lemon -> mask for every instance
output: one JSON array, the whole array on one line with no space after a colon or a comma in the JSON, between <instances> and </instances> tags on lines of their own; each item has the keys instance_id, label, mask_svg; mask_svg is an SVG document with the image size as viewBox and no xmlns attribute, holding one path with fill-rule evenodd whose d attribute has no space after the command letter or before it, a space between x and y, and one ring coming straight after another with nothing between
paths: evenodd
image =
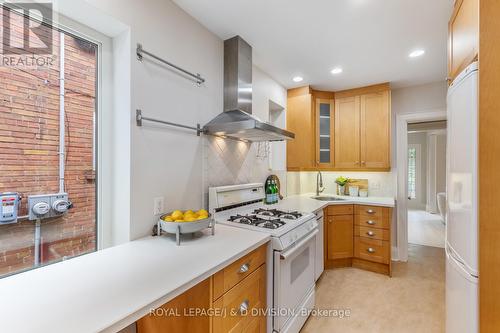
<instances>
[{"instance_id":1,"label":"lemon","mask_svg":"<svg viewBox=\"0 0 500 333\"><path fill-rule=\"evenodd\" d=\"M201 216L205 216L205 218L208 217L208 212L204 209L200 209L202 210L197 211L197 213L201 218Z\"/></svg>"},{"instance_id":2,"label":"lemon","mask_svg":"<svg viewBox=\"0 0 500 333\"><path fill-rule=\"evenodd\" d=\"M176 219L175 222L183 222L186 220L182 219Z\"/></svg>"},{"instance_id":3,"label":"lemon","mask_svg":"<svg viewBox=\"0 0 500 333\"><path fill-rule=\"evenodd\" d=\"M198 217L197 220L202 220L207 218L209 216L204 216L202 215Z\"/></svg>"},{"instance_id":4,"label":"lemon","mask_svg":"<svg viewBox=\"0 0 500 333\"><path fill-rule=\"evenodd\" d=\"M186 222L191 222L196 220L196 218L194 217L185 217L184 220Z\"/></svg>"},{"instance_id":5,"label":"lemon","mask_svg":"<svg viewBox=\"0 0 500 333\"><path fill-rule=\"evenodd\" d=\"M176 220L183 219L183 213L179 210L175 210L172 214L172 216L171 214L172 219Z\"/></svg>"},{"instance_id":6,"label":"lemon","mask_svg":"<svg viewBox=\"0 0 500 333\"><path fill-rule=\"evenodd\" d=\"M167 222L171 222L173 221L172 216L168 215L170 216L164 216L162 219Z\"/></svg>"},{"instance_id":7,"label":"lemon","mask_svg":"<svg viewBox=\"0 0 500 333\"><path fill-rule=\"evenodd\" d=\"M195 213L191 210L188 210L184 212L184 215L191 215Z\"/></svg>"}]
</instances>

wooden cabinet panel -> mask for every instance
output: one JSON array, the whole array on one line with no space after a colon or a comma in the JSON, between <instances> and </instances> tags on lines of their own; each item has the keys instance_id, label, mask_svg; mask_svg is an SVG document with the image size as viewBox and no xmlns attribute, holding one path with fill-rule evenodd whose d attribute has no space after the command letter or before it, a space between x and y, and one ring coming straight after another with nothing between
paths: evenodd
<instances>
[{"instance_id":1,"label":"wooden cabinet panel","mask_svg":"<svg viewBox=\"0 0 500 333\"><path fill-rule=\"evenodd\" d=\"M391 118L390 109L390 91L380 92L362 95L360 105L360 153L361 155L360 168L379 168L381 169L390 167L390 140L391 136L390 129Z\"/></svg>"},{"instance_id":2,"label":"wooden cabinet panel","mask_svg":"<svg viewBox=\"0 0 500 333\"><path fill-rule=\"evenodd\" d=\"M317 98L315 101L315 124L316 128L315 132L316 160L316 166L323 168L332 168L334 165L334 142L333 138L334 134L334 100L330 99L323 99Z\"/></svg>"},{"instance_id":3,"label":"wooden cabinet panel","mask_svg":"<svg viewBox=\"0 0 500 333\"><path fill-rule=\"evenodd\" d=\"M267 247L264 245L231 264L217 273L213 277L213 299L215 300L254 271L263 264L266 262L266 251Z\"/></svg>"},{"instance_id":4,"label":"wooden cabinet panel","mask_svg":"<svg viewBox=\"0 0 500 333\"><path fill-rule=\"evenodd\" d=\"M266 320L265 316L256 317L251 314L258 309L262 310L266 308L266 265L262 265L242 281L214 302L214 308L221 309L227 313L227 317L219 316L213 317L213 333L240 332L246 332L248 331L265 333L266 329ZM245 306L249 309L245 312L240 310ZM259 318L259 323L254 322L255 318ZM256 331L256 325L258 328Z\"/></svg>"},{"instance_id":5,"label":"wooden cabinet panel","mask_svg":"<svg viewBox=\"0 0 500 333\"><path fill-rule=\"evenodd\" d=\"M372 227L363 226L356 224L355 223L354 230L354 235L360 237L364 237L372 239L384 240L389 241L390 239L389 229L380 229Z\"/></svg>"},{"instance_id":6,"label":"wooden cabinet panel","mask_svg":"<svg viewBox=\"0 0 500 333\"><path fill-rule=\"evenodd\" d=\"M185 316L185 311L196 308L209 310L211 306L210 291L210 286L211 280L210 277L162 306L161 309L152 314L146 316L137 321L137 333L153 333L176 332L182 332L205 333L210 331L210 318L207 316Z\"/></svg>"},{"instance_id":7,"label":"wooden cabinet panel","mask_svg":"<svg viewBox=\"0 0 500 333\"><path fill-rule=\"evenodd\" d=\"M331 205L326 208L326 212L325 215L348 215L353 214L354 209L354 205Z\"/></svg>"},{"instance_id":8,"label":"wooden cabinet panel","mask_svg":"<svg viewBox=\"0 0 500 333\"><path fill-rule=\"evenodd\" d=\"M449 65L449 79L452 80L466 67L476 58L479 48L479 0L457 0L454 9L452 16L449 23Z\"/></svg>"},{"instance_id":9,"label":"wooden cabinet panel","mask_svg":"<svg viewBox=\"0 0 500 333\"><path fill-rule=\"evenodd\" d=\"M336 168L356 169L360 167L360 96L353 96L355 97L338 98L335 102L335 125L334 146L335 164Z\"/></svg>"},{"instance_id":10,"label":"wooden cabinet panel","mask_svg":"<svg viewBox=\"0 0 500 333\"><path fill-rule=\"evenodd\" d=\"M375 262L383 264L389 264L390 258L390 246L388 241L379 240L362 237L355 237L354 246L354 256L357 258L363 259L371 262Z\"/></svg>"},{"instance_id":11,"label":"wooden cabinet panel","mask_svg":"<svg viewBox=\"0 0 500 333\"><path fill-rule=\"evenodd\" d=\"M287 100L287 129L295 134L295 139L287 141L287 168L290 170L299 170L305 168L310 168L314 166L315 162L315 153L314 138L315 134L314 127L314 114L312 106L312 95L309 93L294 95L289 92L289 96Z\"/></svg>"},{"instance_id":12,"label":"wooden cabinet panel","mask_svg":"<svg viewBox=\"0 0 500 333\"><path fill-rule=\"evenodd\" d=\"M328 260L340 259L353 257L353 215L339 215L335 216L326 216L327 236L327 256Z\"/></svg>"}]
</instances>

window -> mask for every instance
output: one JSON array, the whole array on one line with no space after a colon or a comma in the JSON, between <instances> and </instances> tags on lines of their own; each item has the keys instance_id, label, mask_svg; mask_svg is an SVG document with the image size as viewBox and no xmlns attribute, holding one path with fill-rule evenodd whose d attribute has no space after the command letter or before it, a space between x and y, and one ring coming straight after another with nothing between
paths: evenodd
<instances>
[{"instance_id":1,"label":"window","mask_svg":"<svg viewBox=\"0 0 500 333\"><path fill-rule=\"evenodd\" d=\"M417 149L413 147L412 147L408 149L408 199L415 199L416 197L416 187L417 159Z\"/></svg>"},{"instance_id":2,"label":"window","mask_svg":"<svg viewBox=\"0 0 500 333\"><path fill-rule=\"evenodd\" d=\"M16 192L22 196L18 211L19 219L14 223L0 224L0 278L8 275L95 251L97 247L96 174L95 164L96 148L96 123L98 80L98 45L81 37L55 27L43 26L43 33L51 36L51 54L35 55L22 51L11 55L1 54L0 73L0 192ZM66 192L74 207L62 216L35 221L28 219L28 196L59 193ZM34 19L24 17L19 12L0 6L0 25L10 31L10 41L2 39L2 51L9 42L22 46L24 19L35 25ZM5 58L12 60L6 64Z\"/></svg>"}]
</instances>

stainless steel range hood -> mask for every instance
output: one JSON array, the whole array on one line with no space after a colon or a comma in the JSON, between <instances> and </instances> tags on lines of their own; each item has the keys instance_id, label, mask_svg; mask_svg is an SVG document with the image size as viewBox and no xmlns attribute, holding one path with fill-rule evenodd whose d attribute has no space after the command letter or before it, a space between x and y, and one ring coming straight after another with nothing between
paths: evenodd
<instances>
[{"instance_id":1,"label":"stainless steel range hood","mask_svg":"<svg viewBox=\"0 0 500 333\"><path fill-rule=\"evenodd\" d=\"M220 114L203 127L203 133L208 134L252 142L267 141L280 141L292 139L296 136L293 133L264 122L252 115L252 51L251 46L238 36L232 38L224 41L224 112Z\"/></svg>"}]
</instances>

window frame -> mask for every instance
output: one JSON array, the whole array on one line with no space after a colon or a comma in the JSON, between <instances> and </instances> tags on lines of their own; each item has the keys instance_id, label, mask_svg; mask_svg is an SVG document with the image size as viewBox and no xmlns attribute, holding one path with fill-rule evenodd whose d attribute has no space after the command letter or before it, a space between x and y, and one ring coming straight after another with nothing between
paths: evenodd
<instances>
[{"instance_id":1,"label":"window frame","mask_svg":"<svg viewBox=\"0 0 500 333\"><path fill-rule=\"evenodd\" d=\"M113 99L111 86L112 84L112 73L105 74L102 66L107 66L112 69L112 39L90 27L76 21L57 12L57 8L54 4L53 11L53 16L51 22L51 28L58 31L79 39L90 42L96 46L96 60L97 64L96 68L94 125L93 166L95 173L95 209L96 239L94 251L87 253L80 255L86 255L100 250L107 246L105 238L109 244L111 238L109 222L104 224L104 208L110 215L111 207L105 209L103 205L103 196L107 193L111 193L111 184L104 185L100 175L103 169L103 163L104 159L102 153L103 150L101 138L103 137L103 108L112 110L112 101ZM2 6L14 11L23 10L22 4L16 3L3 3ZM30 12L29 19L42 23L42 17L35 12ZM108 97L104 98L103 89L106 85ZM67 259L77 258L78 255ZM18 272L20 273L25 272L25 270ZM108 123L105 128L109 127ZM105 164L109 164L108 160Z\"/></svg>"},{"instance_id":2,"label":"window frame","mask_svg":"<svg viewBox=\"0 0 500 333\"><path fill-rule=\"evenodd\" d=\"M420 182L422 169L421 166L422 161L421 150L421 144L408 144L407 155L407 185L408 189L407 194L408 200L418 200L421 193L421 184ZM410 180L409 171L410 168L409 163L409 157L410 159L409 153L410 149L415 149L415 197L410 197L410 188L409 184Z\"/></svg>"}]
</instances>

